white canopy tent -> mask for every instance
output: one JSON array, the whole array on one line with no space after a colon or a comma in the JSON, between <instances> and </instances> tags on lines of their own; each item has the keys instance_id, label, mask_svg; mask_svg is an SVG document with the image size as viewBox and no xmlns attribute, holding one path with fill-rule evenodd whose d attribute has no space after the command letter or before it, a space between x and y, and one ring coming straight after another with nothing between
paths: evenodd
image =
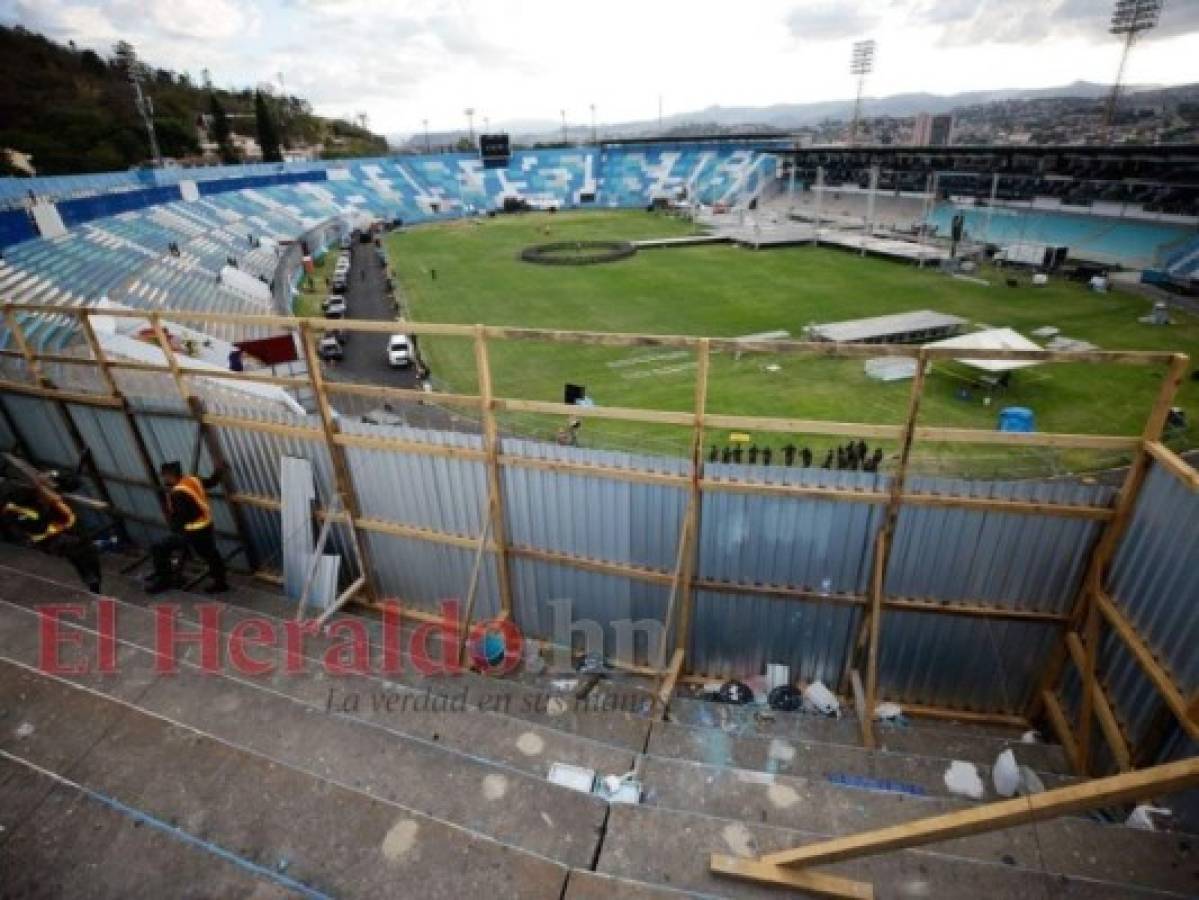
<instances>
[{"instance_id":1,"label":"white canopy tent","mask_svg":"<svg viewBox=\"0 0 1199 900\"><path fill-rule=\"evenodd\" d=\"M1003 327L973 332L923 345L929 348L946 348L968 350L1042 350L1040 346L1011 328ZM956 361L968 366L991 373L1001 373L1040 365L1040 361L998 360L959 358Z\"/></svg>"}]
</instances>

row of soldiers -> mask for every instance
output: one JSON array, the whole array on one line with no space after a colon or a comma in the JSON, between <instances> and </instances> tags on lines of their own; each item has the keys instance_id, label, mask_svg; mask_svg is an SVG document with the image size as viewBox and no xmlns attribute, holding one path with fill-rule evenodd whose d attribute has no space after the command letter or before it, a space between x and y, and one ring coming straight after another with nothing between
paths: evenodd
<instances>
[{"instance_id":1,"label":"row of soldiers","mask_svg":"<svg viewBox=\"0 0 1199 900\"><path fill-rule=\"evenodd\" d=\"M856 470L867 472L878 472L884 455L882 448L875 448L872 453L865 441L860 440L831 448L827 452L821 465L823 469ZM755 443L744 449L739 443L722 449L712 445L708 455L708 462L759 464L769 466L774 462L774 452L770 446L759 448ZM790 443L781 448L782 464L788 466L812 467L815 459L812 450L806 446L800 447Z\"/></svg>"}]
</instances>

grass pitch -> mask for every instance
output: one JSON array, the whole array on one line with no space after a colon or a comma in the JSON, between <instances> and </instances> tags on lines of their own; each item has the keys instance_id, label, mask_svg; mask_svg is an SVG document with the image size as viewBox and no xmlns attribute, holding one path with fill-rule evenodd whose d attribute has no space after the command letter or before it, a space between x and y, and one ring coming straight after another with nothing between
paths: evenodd
<instances>
[{"instance_id":1,"label":"grass pitch","mask_svg":"<svg viewBox=\"0 0 1199 900\"><path fill-rule=\"evenodd\" d=\"M986 272L990 288L955 280L934 271L834 250L803 247L754 251L729 245L644 250L625 261L582 267L533 265L518 260L519 251L530 244L566 240L631 240L688 234L691 226L674 218L638 211L520 215L423 227L391 236L387 246L412 318L428 321L589 330L728 336L783 330L800 339L804 325L927 308L966 317L974 323L1012 327L1026 334L1045 324L1105 349L1179 350L1199 359L1199 322L1176 312L1177 324L1164 328L1138 324L1149 303L1121 292L1097 295L1058 279L1046 287L1005 287L1000 273ZM1039 431L1138 435L1163 373L1157 368L1054 364L1013 373L1013 386L985 406L983 391L971 385L972 369L943 362L928 377L920 424L995 428L999 408L1013 404L1032 408ZM846 422L897 423L903 420L910 383L879 384L865 376L862 361L785 356L714 354L710 376L708 412L812 418ZM561 402L564 381L583 384L597 404L689 411L693 396L694 361L689 354L657 349L633 350L515 342L490 344L497 395ZM1120 461L1090 452L924 445L917 446L916 465L922 471L977 474L1081 470ZM593 420L583 426L584 446L676 453L687 446L684 429ZM439 388L474 391L474 357L464 341L427 340L423 349ZM819 459L836 438L754 434L753 441L777 449L790 441L811 446ZM528 416L506 420L506 429L542 437L552 436L562 422ZM1195 411L1199 385L1187 381L1178 404ZM1176 446L1191 446L1194 428L1173 438ZM706 443L724 445L728 433L713 430Z\"/></svg>"}]
</instances>

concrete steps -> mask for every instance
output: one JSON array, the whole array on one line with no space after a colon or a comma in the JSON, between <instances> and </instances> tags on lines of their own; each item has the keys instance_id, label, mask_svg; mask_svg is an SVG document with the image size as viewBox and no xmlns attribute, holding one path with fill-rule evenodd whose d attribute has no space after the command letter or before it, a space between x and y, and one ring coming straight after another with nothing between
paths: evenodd
<instances>
[{"instance_id":1,"label":"concrete steps","mask_svg":"<svg viewBox=\"0 0 1199 900\"><path fill-rule=\"evenodd\" d=\"M989 765L1005 745L1051 785L1065 778L1057 747L1013 743L1011 732L923 721L879 731L886 751L863 751L855 721L782 714L761 722L750 710L678 698L666 723L643 714L644 680L617 676L599 683L595 696L637 699L619 712L578 711L571 692L546 693L555 675L421 677L406 660L401 674L330 676L319 664L338 636L309 635L299 673L254 676L229 669L230 634L252 615L281 629L293 610L280 596L244 580L219 603L221 672L201 674L199 647L184 648L178 675L155 674L155 607L170 603L187 630L211 599L179 592L148 599L136 582L110 571L120 561L109 558L104 589L117 595L117 673L54 676L37 671L40 602L80 602L86 615L62 621L63 632L94 650L97 605L59 560L0 546L0 857L21 871L20 893L59 896L186 896L194 876L197 896L510 896L665 900L682 896L779 896L779 892L709 875L709 852L749 855L973 805L947 792L942 776L951 758L974 760L989 789ZM1190 836L1137 832L1080 818L1049 822L828 868L875 884L879 896L1122 897L1199 895L1199 866ZM616 774L635 767L645 790L638 806L614 805L549 784L545 776L556 761ZM133 862L115 866L94 835L107 833ZM42 862L63 872L39 892L29 868ZM378 621L342 615L337 621L359 624L377 640ZM456 699L458 708L412 706L433 697ZM178 885L156 876L157 866L182 873ZM281 660L279 652L253 647L253 658ZM35 851L26 836L36 832L50 845ZM73 880L72 869L96 872L92 880Z\"/></svg>"},{"instance_id":2,"label":"concrete steps","mask_svg":"<svg viewBox=\"0 0 1199 900\"><path fill-rule=\"evenodd\" d=\"M1189 860L1190 871L1180 862L1163 874L1160 859L1134 859L1127 853L1103 854L1122 842L1124 829L1114 830L1108 845L1080 848L1064 843L1055 847L1039 831L1013 838L1000 833L970 839L993 841L993 852L1001 852L995 861L951 855L941 847L899 852L820 868L826 872L873 883L877 898L960 898L970 896L993 898L1099 898L1162 897L1161 889L1138 886L1146 876L1172 884L1169 896L1193 896L1195 874L1193 852L1178 850L1173 857ZM771 827L757 823L644 806L613 806L597 866L600 873L708 896L778 898L780 890L714 876L708 872L708 855L713 852L745 856L782 850L821 839L822 835L808 831ZM1094 866L1094 874L1084 878L1061 874L1056 868L1071 859L1078 865Z\"/></svg>"},{"instance_id":3,"label":"concrete steps","mask_svg":"<svg viewBox=\"0 0 1199 900\"><path fill-rule=\"evenodd\" d=\"M559 897L565 878L565 867L363 791L323 779L94 692L10 663L0 662L0 749L25 762L52 771L68 771L74 783L260 869L281 874L320 895L395 895L418 884L421 896L459 897L477 892L507 896ZM154 854L119 858L130 892L83 889L76 896L175 896L175 887L153 895L141 879L181 878L168 867L171 860ZM17 853L24 829L36 824L40 807L11 829L0 847L0 854ZM55 838L64 861L77 867L75 823ZM224 896L220 887L208 883L206 872L195 872L195 896ZM20 855L14 868L35 887L44 875ZM77 849L86 860L92 847L87 833ZM73 895L64 891L32 891L42 896ZM233 895L261 896L233 885ZM191 886L182 880L177 882L185 894Z\"/></svg>"}]
</instances>

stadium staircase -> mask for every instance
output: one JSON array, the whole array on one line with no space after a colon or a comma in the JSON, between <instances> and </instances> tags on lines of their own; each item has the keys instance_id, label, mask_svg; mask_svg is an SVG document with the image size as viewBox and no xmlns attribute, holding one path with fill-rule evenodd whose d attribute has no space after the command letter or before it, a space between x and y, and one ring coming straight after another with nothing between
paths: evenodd
<instances>
[{"instance_id":1,"label":"stadium staircase","mask_svg":"<svg viewBox=\"0 0 1199 900\"><path fill-rule=\"evenodd\" d=\"M154 602L118 570L123 558L107 556L106 590L117 599L117 674L49 675L38 668L38 602L83 602L88 614L63 624L89 650L95 646L96 604L57 559L0 545L0 863L6 896L438 897L667 898L682 896L779 896L778 892L716 877L708 872L708 853L756 854L972 804L947 790L943 774L952 758L977 763L989 788L989 765L1006 746L1049 787L1069 779L1058 747L1020 742L1019 735L995 727L923 722L879 729L880 751L862 750L855 720L776 713L676 697L664 722L637 679L601 679L580 712L571 693L546 694L556 675L421 677L408 665L392 679L327 676L315 664L332 639L310 637L304 675L200 674L198 646L188 644L176 676L154 675ZM833 872L873 882L879 897L1118 897L1195 895L1199 873L1190 838L1072 817L828 867ZM644 786L641 804L614 804L546 781L553 763L579 765L609 776L634 771ZM282 596L242 579L222 600L222 641L249 614L290 620L292 611ZM386 711L386 697L443 697L471 710ZM154 599L178 605L182 628L193 626L204 597L179 592Z\"/></svg>"}]
</instances>

